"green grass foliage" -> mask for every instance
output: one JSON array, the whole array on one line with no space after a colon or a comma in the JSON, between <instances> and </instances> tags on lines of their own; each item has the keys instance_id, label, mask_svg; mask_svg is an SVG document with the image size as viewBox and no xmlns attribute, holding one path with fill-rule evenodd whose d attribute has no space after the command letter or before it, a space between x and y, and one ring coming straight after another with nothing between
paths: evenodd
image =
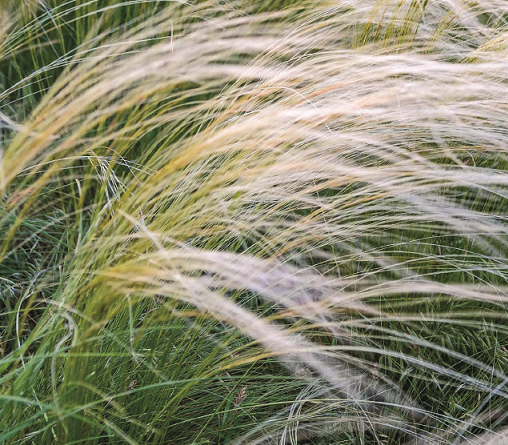
<instances>
[{"instance_id":1,"label":"green grass foliage","mask_svg":"<svg viewBox=\"0 0 508 445\"><path fill-rule=\"evenodd\" d=\"M508 283L508 5L505 0L225 1L72 0L0 1L0 444L362 444L506 444L508 420Z\"/></svg>"}]
</instances>

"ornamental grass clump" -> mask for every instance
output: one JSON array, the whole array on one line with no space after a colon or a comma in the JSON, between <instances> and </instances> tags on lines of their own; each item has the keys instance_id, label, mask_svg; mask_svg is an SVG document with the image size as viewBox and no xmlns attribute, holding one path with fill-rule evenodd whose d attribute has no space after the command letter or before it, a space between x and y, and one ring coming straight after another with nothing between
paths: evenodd
<instances>
[{"instance_id":1,"label":"ornamental grass clump","mask_svg":"<svg viewBox=\"0 0 508 445\"><path fill-rule=\"evenodd\" d=\"M228 2L68 1L1 2L0 89L0 442L7 444L343 444L502 444L506 434L508 337L506 317L508 260L508 98L507 6L501 1Z\"/></svg>"}]
</instances>

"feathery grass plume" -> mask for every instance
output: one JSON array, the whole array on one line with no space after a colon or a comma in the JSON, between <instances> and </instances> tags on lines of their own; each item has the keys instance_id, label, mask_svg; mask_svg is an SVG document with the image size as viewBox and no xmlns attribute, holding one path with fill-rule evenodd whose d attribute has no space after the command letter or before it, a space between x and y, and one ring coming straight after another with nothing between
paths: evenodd
<instances>
[{"instance_id":1,"label":"feathery grass plume","mask_svg":"<svg viewBox=\"0 0 508 445\"><path fill-rule=\"evenodd\" d=\"M44 1L18 15L11 4L11 25L2 36L0 62L2 140L0 222L0 443L76 443L243 444L268 443L442 444L493 443L506 432L508 333L506 322L508 78L506 5L501 1L231 2L121 2Z\"/></svg>"}]
</instances>

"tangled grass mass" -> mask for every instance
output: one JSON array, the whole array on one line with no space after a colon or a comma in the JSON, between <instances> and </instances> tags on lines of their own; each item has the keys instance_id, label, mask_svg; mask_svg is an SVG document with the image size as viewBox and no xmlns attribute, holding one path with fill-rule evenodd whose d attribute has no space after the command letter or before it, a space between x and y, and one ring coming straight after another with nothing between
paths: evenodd
<instances>
[{"instance_id":1,"label":"tangled grass mass","mask_svg":"<svg viewBox=\"0 0 508 445\"><path fill-rule=\"evenodd\" d=\"M504 0L333 0L297 1L1 0L0 15L0 444L208 444L499 445L508 443L508 3Z\"/></svg>"}]
</instances>

